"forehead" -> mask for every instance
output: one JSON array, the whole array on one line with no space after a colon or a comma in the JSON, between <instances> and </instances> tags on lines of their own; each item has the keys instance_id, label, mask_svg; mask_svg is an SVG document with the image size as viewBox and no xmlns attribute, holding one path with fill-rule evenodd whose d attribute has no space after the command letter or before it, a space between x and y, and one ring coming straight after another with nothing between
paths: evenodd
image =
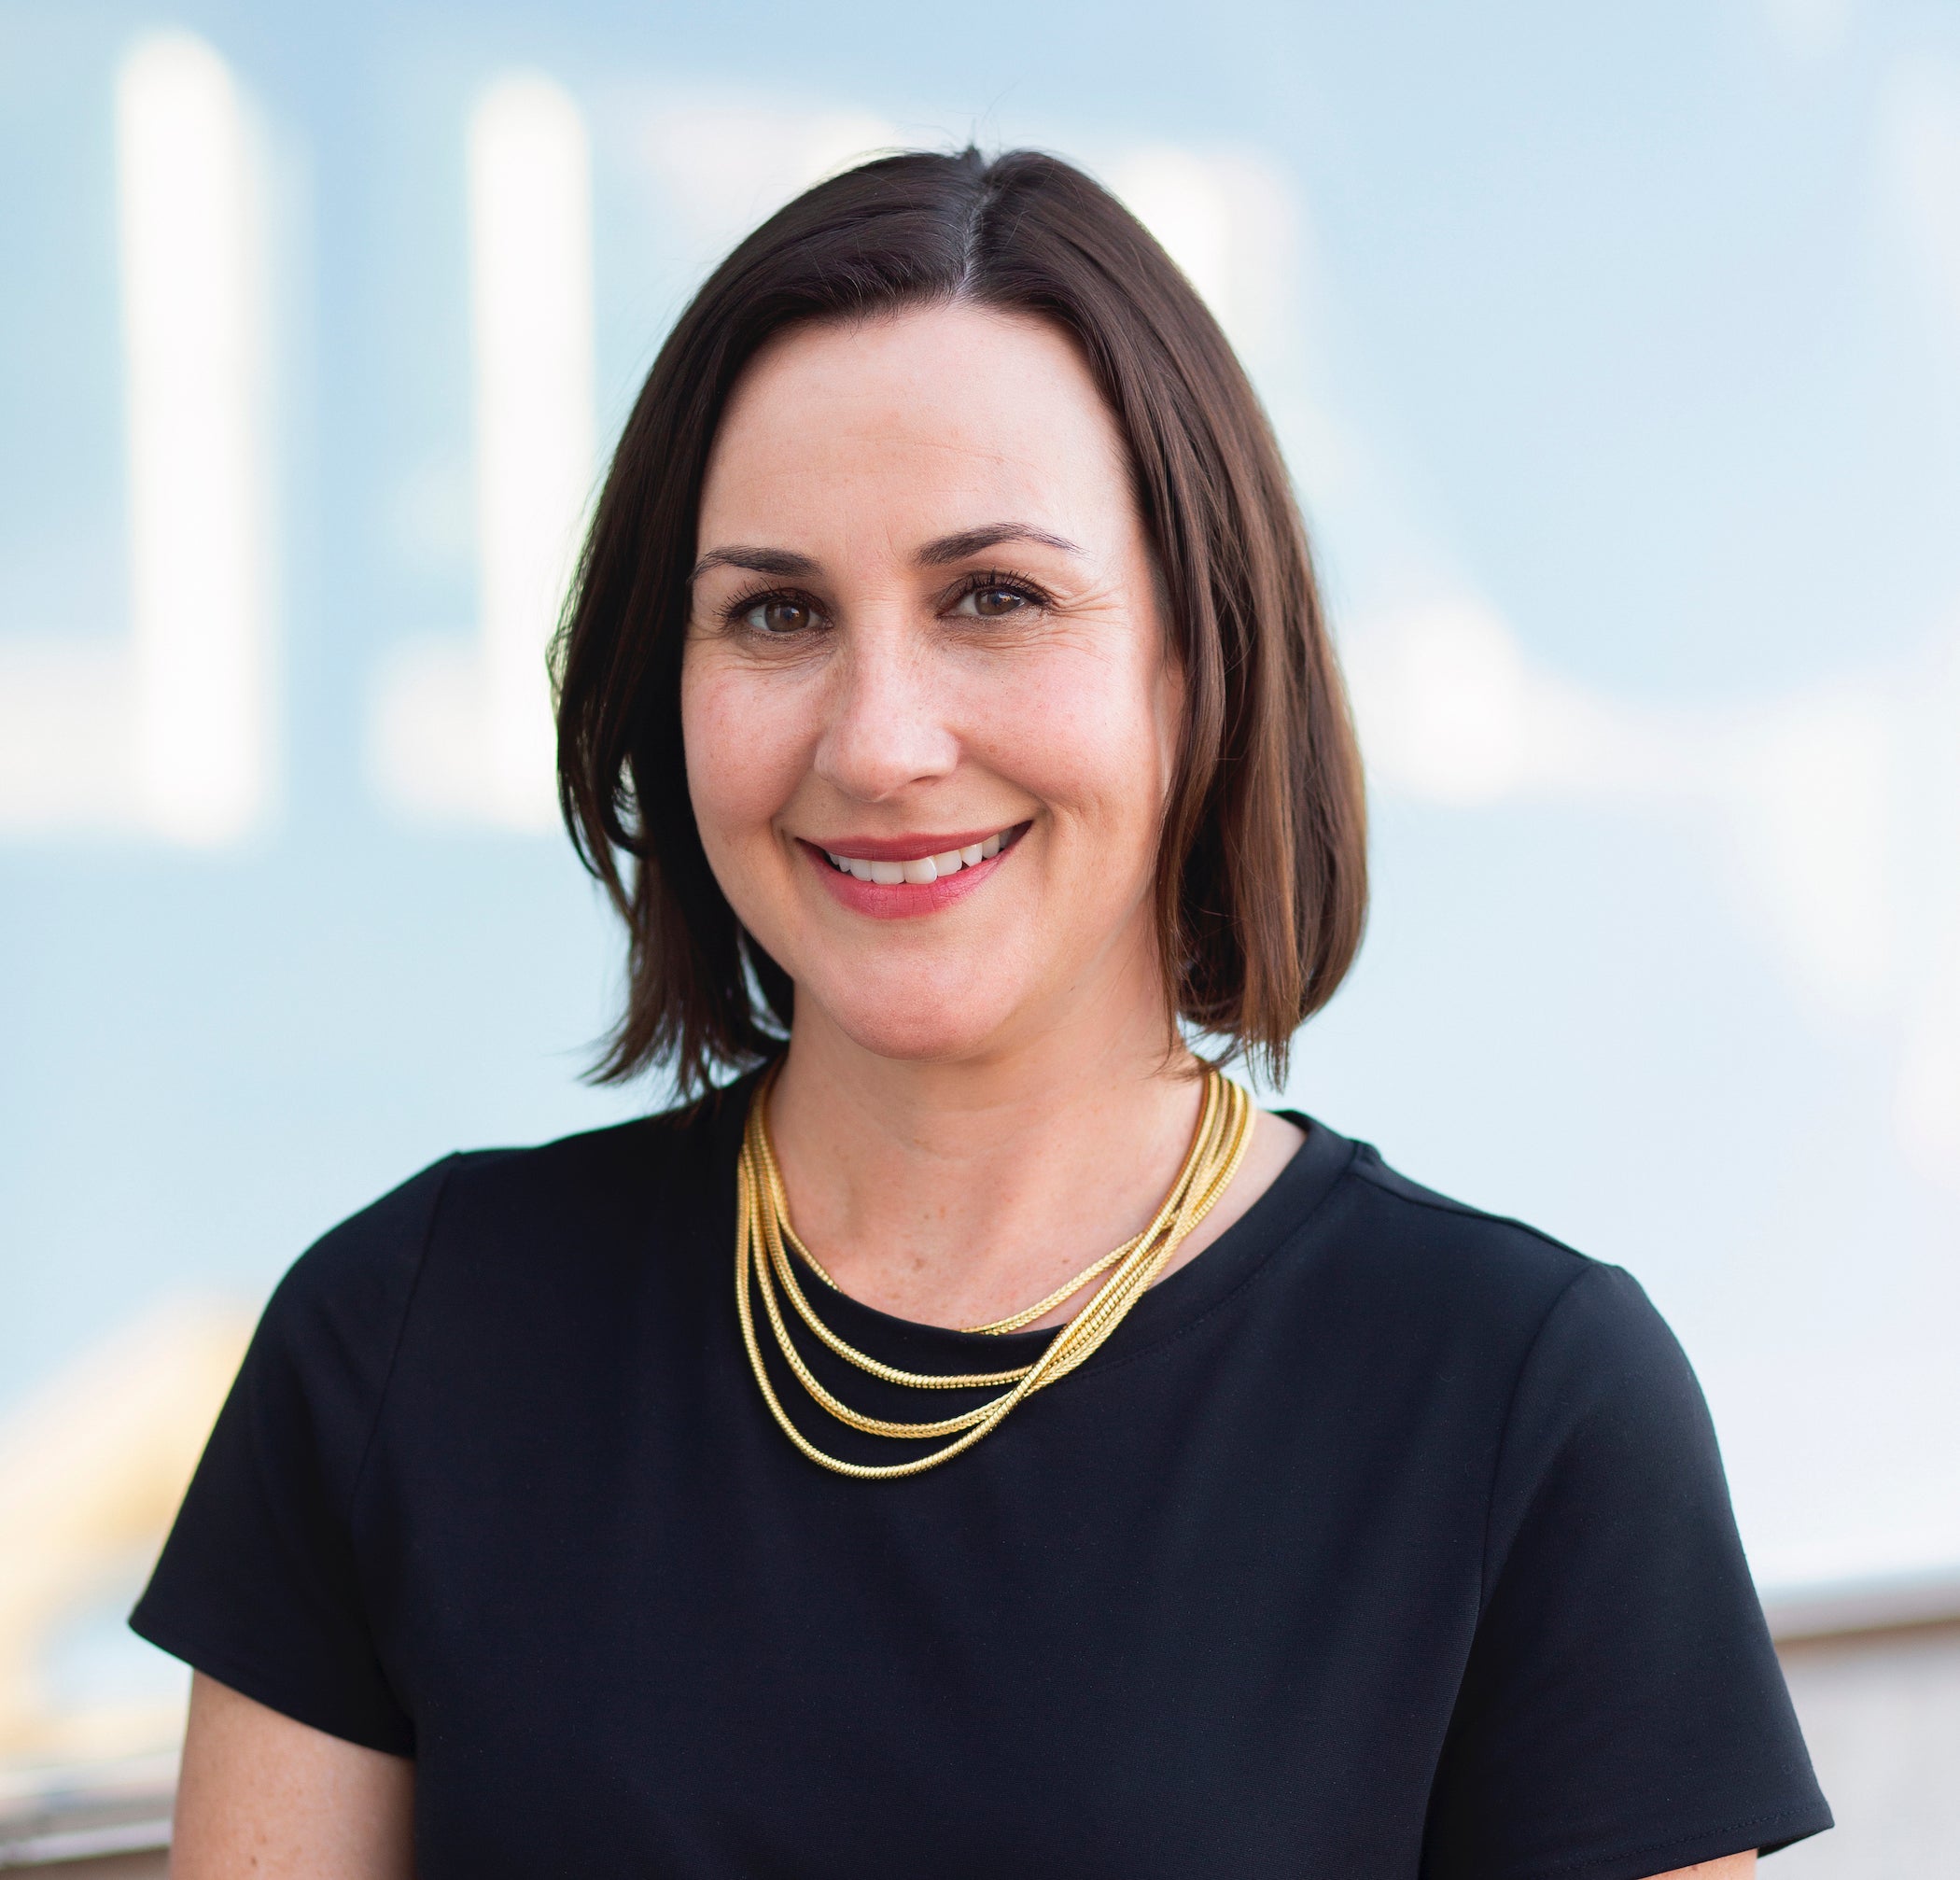
<instances>
[{"instance_id":1,"label":"forehead","mask_svg":"<svg viewBox=\"0 0 1960 1880\"><path fill-rule=\"evenodd\" d=\"M700 547L734 539L779 540L788 533L878 527L896 537L936 535L1008 514L1077 539L1130 526L1134 506L1122 436L1072 340L1051 323L1031 316L955 303L853 322L798 327L759 353L735 387L716 439L702 496Z\"/></svg>"}]
</instances>

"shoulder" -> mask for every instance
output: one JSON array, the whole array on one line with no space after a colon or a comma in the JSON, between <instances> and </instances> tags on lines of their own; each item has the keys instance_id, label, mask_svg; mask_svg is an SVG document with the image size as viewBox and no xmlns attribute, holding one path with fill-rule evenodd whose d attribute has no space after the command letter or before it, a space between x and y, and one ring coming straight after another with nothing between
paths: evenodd
<instances>
[{"instance_id":1,"label":"shoulder","mask_svg":"<svg viewBox=\"0 0 1960 1880\"><path fill-rule=\"evenodd\" d=\"M1419 1184L1387 1164L1370 1143L1346 1141L1313 1124L1347 1153L1322 1213L1330 1279L1388 1332L1422 1342L1435 1361L1453 1350L1512 1381L1555 1368L1554 1359L1609 1371L1630 1366L1672 1372L1682 1364L1673 1337L1634 1278L1621 1268L1596 1259L1522 1220L1477 1208Z\"/></svg>"},{"instance_id":2,"label":"shoulder","mask_svg":"<svg viewBox=\"0 0 1960 1880\"><path fill-rule=\"evenodd\" d=\"M499 1245L521 1247L530 1253L555 1248L567 1253L625 1240L688 1238L705 1220L733 1208L733 1171L744 1119L749 1079L711 1091L693 1103L604 1129L574 1134L536 1147L475 1152L450 1158L440 1210L430 1228L431 1242L438 1246L467 1244L486 1257Z\"/></svg>"},{"instance_id":3,"label":"shoulder","mask_svg":"<svg viewBox=\"0 0 1960 1880\"><path fill-rule=\"evenodd\" d=\"M1715 1436L1701 1389L1682 1347L1636 1279L1622 1268L1589 1257L1526 1223L1479 1210L1421 1186L1385 1165L1370 1146L1358 1143L1330 1200L1336 1222L1331 1262L1354 1298L1375 1375L1400 1379L1424 1403L1442 1403L1460 1431L1475 1430L1491 1473L1487 1540L1493 1563L1503 1558L1533 1510L1593 1510L1606 1520L1656 1521L1653 1509L1695 1508L1711 1533L1726 1532L1726 1496Z\"/></svg>"},{"instance_id":4,"label":"shoulder","mask_svg":"<svg viewBox=\"0 0 1960 1880\"><path fill-rule=\"evenodd\" d=\"M1568 1287L1594 1273L1617 1271L1523 1220L1480 1209L1422 1186L1386 1163L1372 1143L1352 1141L1333 1195L1334 1229L1351 1258L1364 1267L1372 1282L1389 1288L1406 1287L1461 1307L1478 1302L1487 1309L1540 1316ZM1333 1134L1315 1123L1314 1131Z\"/></svg>"},{"instance_id":5,"label":"shoulder","mask_svg":"<svg viewBox=\"0 0 1960 1880\"><path fill-rule=\"evenodd\" d=\"M1550 1457L1579 1452L1607 1459L1623 1480L1645 1467L1668 1475L1684 1459L1707 1468L1715 1442L1701 1388L1677 1340L1633 1275L1617 1266L1593 1259L1520 1221L1491 1214L1421 1187L1385 1165L1373 1148L1359 1144L1349 1171L1371 1263L1427 1296L1430 1312L1447 1318L1465 1338L1504 1357L1505 1466L1531 1480Z\"/></svg>"},{"instance_id":6,"label":"shoulder","mask_svg":"<svg viewBox=\"0 0 1960 1880\"><path fill-rule=\"evenodd\" d=\"M1385 1162L1373 1144L1357 1141L1345 1172L1358 1206L1389 1244L1429 1261L1470 1263L1485 1279L1527 1286L1563 1285L1598 1263L1549 1234L1517 1218L1480 1209L1419 1184Z\"/></svg>"},{"instance_id":7,"label":"shoulder","mask_svg":"<svg viewBox=\"0 0 1960 1880\"><path fill-rule=\"evenodd\" d=\"M657 1235L664 1227L677 1227L720 1193L713 1177L731 1127L738 1138L742 1107L732 1086L685 1107L536 1145L460 1151L442 1157L329 1229L291 1265L268 1304L261 1336L330 1336L341 1348L375 1350L392 1342L435 1255L454 1254L488 1280L502 1250L588 1249L612 1241L632 1223L642 1222Z\"/></svg>"}]
</instances>

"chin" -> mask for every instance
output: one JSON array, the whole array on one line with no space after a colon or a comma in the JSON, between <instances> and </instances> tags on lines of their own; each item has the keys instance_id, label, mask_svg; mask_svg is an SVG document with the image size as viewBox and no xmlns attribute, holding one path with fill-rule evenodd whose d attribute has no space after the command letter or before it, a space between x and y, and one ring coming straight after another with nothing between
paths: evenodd
<instances>
[{"instance_id":1,"label":"chin","mask_svg":"<svg viewBox=\"0 0 1960 1880\"><path fill-rule=\"evenodd\" d=\"M956 1061L977 1055L998 1035L998 1026L975 1022L971 1015L912 1014L901 1021L885 1015L831 1013L832 1020L856 1045L876 1056L901 1061L926 1062Z\"/></svg>"},{"instance_id":2,"label":"chin","mask_svg":"<svg viewBox=\"0 0 1960 1880\"><path fill-rule=\"evenodd\" d=\"M810 988L830 1023L863 1051L895 1060L923 1062L957 1060L984 1051L1009 1026L1017 1002L1006 997L990 997L969 977L958 984L922 989L915 982L884 997L875 983L857 983L833 1000Z\"/></svg>"}]
</instances>

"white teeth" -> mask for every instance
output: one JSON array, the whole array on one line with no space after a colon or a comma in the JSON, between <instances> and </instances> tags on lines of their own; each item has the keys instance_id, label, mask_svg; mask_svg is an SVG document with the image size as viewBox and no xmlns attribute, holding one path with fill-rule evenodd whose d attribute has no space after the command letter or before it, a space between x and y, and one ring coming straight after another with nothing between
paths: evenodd
<instances>
[{"instance_id":1,"label":"white teeth","mask_svg":"<svg viewBox=\"0 0 1960 1880\"><path fill-rule=\"evenodd\" d=\"M1000 854L1004 837L997 833L979 842L932 855L903 861L873 861L852 857L838 851L822 850L833 867L856 878L884 885L910 884L926 885Z\"/></svg>"}]
</instances>

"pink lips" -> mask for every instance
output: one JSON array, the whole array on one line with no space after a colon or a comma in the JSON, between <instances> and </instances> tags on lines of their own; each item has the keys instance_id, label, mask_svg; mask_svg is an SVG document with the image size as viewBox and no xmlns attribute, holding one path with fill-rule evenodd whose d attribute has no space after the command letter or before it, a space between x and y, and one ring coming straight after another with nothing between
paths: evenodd
<instances>
[{"instance_id":1,"label":"pink lips","mask_svg":"<svg viewBox=\"0 0 1960 1880\"><path fill-rule=\"evenodd\" d=\"M986 881L1011 852L1026 824L1010 831L999 853L930 883L885 884L862 880L833 866L825 849L867 861L905 862L975 845L1000 832L998 825L975 832L882 837L850 835L834 838L821 847L798 837L798 846L835 899L846 907L875 919L908 919L937 912L964 898Z\"/></svg>"}]
</instances>

